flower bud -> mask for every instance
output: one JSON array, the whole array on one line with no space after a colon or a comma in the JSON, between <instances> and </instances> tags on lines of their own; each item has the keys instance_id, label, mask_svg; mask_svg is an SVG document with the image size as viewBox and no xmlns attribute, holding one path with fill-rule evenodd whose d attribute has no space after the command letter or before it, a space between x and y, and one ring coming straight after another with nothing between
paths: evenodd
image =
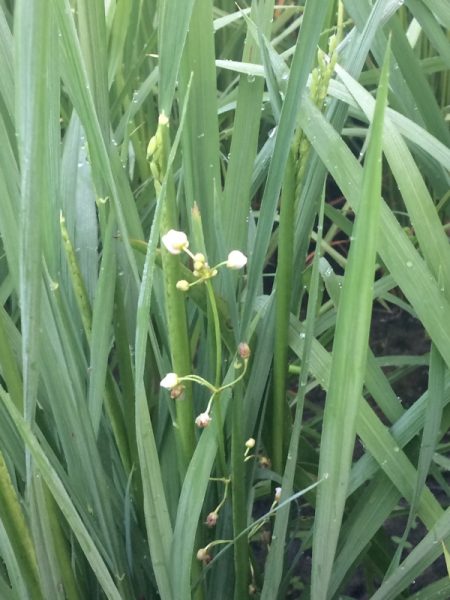
<instances>
[{"instance_id":1,"label":"flower bud","mask_svg":"<svg viewBox=\"0 0 450 600\"><path fill-rule=\"evenodd\" d=\"M250 357L251 352L250 348L248 344L244 342L241 342L238 346L238 352L241 358L246 359Z\"/></svg>"},{"instance_id":2,"label":"flower bud","mask_svg":"<svg viewBox=\"0 0 450 600\"><path fill-rule=\"evenodd\" d=\"M276 487L275 490L275 494L274 498L275 502L279 502L281 497L282 488L280 487Z\"/></svg>"},{"instance_id":3,"label":"flower bud","mask_svg":"<svg viewBox=\"0 0 450 600\"><path fill-rule=\"evenodd\" d=\"M188 291L190 286L188 281L184 280L179 280L176 284L176 288L181 291L183 292L187 292Z\"/></svg>"},{"instance_id":4,"label":"flower bud","mask_svg":"<svg viewBox=\"0 0 450 600\"><path fill-rule=\"evenodd\" d=\"M181 384L179 384L175 386L175 387L171 389L170 393L170 397L175 400L180 398L183 394L185 390L185 386Z\"/></svg>"},{"instance_id":5,"label":"flower bud","mask_svg":"<svg viewBox=\"0 0 450 600\"><path fill-rule=\"evenodd\" d=\"M208 514L206 518L206 525L211 528L215 526L217 522L219 516L217 512L213 511Z\"/></svg>"},{"instance_id":6,"label":"flower bud","mask_svg":"<svg viewBox=\"0 0 450 600\"><path fill-rule=\"evenodd\" d=\"M207 563L211 560L211 556L209 554L207 549L205 548L200 548L197 552L196 556L198 560L203 561L201 562Z\"/></svg>"},{"instance_id":7,"label":"flower bud","mask_svg":"<svg viewBox=\"0 0 450 600\"><path fill-rule=\"evenodd\" d=\"M206 428L209 424L211 422L211 418L209 414L210 413L205 412L204 413L200 413L196 418L195 420L195 424L200 428Z\"/></svg>"},{"instance_id":8,"label":"flower bud","mask_svg":"<svg viewBox=\"0 0 450 600\"><path fill-rule=\"evenodd\" d=\"M178 385L178 376L174 373L169 373L161 380L160 385L162 387L170 390L174 388Z\"/></svg>"},{"instance_id":9,"label":"flower bud","mask_svg":"<svg viewBox=\"0 0 450 600\"><path fill-rule=\"evenodd\" d=\"M247 261L247 257L241 252L237 250L234 250L229 253L226 265L229 269L237 270L242 268L246 265Z\"/></svg>"},{"instance_id":10,"label":"flower bud","mask_svg":"<svg viewBox=\"0 0 450 600\"><path fill-rule=\"evenodd\" d=\"M265 468L269 468L271 467L271 463L270 459L266 456L261 455L259 459L259 463L260 467Z\"/></svg>"},{"instance_id":11,"label":"flower bud","mask_svg":"<svg viewBox=\"0 0 450 600\"><path fill-rule=\"evenodd\" d=\"M254 438L249 438L245 443L246 448L250 449L254 448L254 447L256 443Z\"/></svg>"}]
</instances>

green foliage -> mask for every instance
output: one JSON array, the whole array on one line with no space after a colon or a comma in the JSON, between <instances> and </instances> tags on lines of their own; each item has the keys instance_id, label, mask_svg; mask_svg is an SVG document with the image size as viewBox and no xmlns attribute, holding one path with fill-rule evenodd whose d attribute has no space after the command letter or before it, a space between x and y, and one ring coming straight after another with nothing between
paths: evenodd
<instances>
[{"instance_id":1,"label":"green foliage","mask_svg":"<svg viewBox=\"0 0 450 600\"><path fill-rule=\"evenodd\" d=\"M4 0L0 1L0 461L0 596L5 599L66 598L154 599L305 598L329 600L351 596L356 572L372 598L439 598L450 593L444 566L429 574L434 561L448 562L450 536L448 428L450 424L450 253L448 244L450 59L450 8L441 0L373 1L244 2L238 9L233 1ZM406 315L417 324L407 355L370 347L379 312ZM398 386L420 375L425 387L399 403Z\"/></svg>"}]
</instances>

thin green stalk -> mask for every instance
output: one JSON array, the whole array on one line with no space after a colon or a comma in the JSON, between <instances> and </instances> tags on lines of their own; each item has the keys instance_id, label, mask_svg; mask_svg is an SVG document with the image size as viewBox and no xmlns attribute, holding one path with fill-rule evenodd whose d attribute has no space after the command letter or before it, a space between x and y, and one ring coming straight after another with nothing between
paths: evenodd
<instances>
[{"instance_id":1,"label":"thin green stalk","mask_svg":"<svg viewBox=\"0 0 450 600\"><path fill-rule=\"evenodd\" d=\"M377 246L382 170L382 141L384 112L387 100L389 65L389 48L388 44L382 71L364 171L360 210L353 229L353 235L336 322L336 331L334 340L330 379L324 412L320 450L319 477L325 481L318 487L313 539L312 596L315 600L324 600L328 598L331 575L346 502L346 494L349 481L356 430L356 422L364 380L372 305L373 279ZM350 362L348 356L354 357Z\"/></svg>"},{"instance_id":2,"label":"thin green stalk","mask_svg":"<svg viewBox=\"0 0 450 600\"><path fill-rule=\"evenodd\" d=\"M175 286L180 279L179 257L170 254L166 248L162 246L161 253L163 272L168 337L170 346L172 366L173 370L180 376L188 375L191 371L190 350L184 296ZM155 187L158 194L163 178L167 175L167 187L161 217L161 235L172 229L178 229L175 185L172 173L167 171L167 163L170 151L169 121L165 115L161 115L156 136L152 140L149 146L153 146L152 151L154 156L150 165L155 178ZM182 479L195 447L192 387L190 383L186 382L183 399L176 402L177 428L179 442L179 467Z\"/></svg>"},{"instance_id":3,"label":"thin green stalk","mask_svg":"<svg viewBox=\"0 0 450 600\"><path fill-rule=\"evenodd\" d=\"M242 385L240 381L234 390L232 402L232 437L231 454L232 476L232 500L233 534L235 538L234 555L235 579L234 600L242 600L248 596L249 574L249 558L248 541L245 535L238 538L239 534L245 530L247 525L246 480L246 472L244 460L244 449L245 445L243 424L244 420Z\"/></svg>"},{"instance_id":4,"label":"thin green stalk","mask_svg":"<svg viewBox=\"0 0 450 600\"><path fill-rule=\"evenodd\" d=\"M324 196L320 208L316 247L316 251L314 257L307 310L301 368L299 378L298 391L296 397L295 415L287 459L282 481L282 489L280 503L292 496L294 479L297 466L300 436L303 417L304 402L309 374L309 366L319 292L319 264L324 214ZM283 571L283 548L287 532L289 513L289 506L278 512L274 523L273 538L266 566L266 574L262 591L261 600L270 600L275 597L280 584Z\"/></svg>"},{"instance_id":5,"label":"thin green stalk","mask_svg":"<svg viewBox=\"0 0 450 600\"><path fill-rule=\"evenodd\" d=\"M216 350L215 355L216 360L215 375L215 387L219 388L221 383L222 373L222 354L221 331L217 306L215 297L211 282L209 279L205 283L208 295L209 305L213 320L214 327L215 343ZM217 418L215 420L216 426L217 426L219 458L220 466L224 476L226 473L226 467L225 450L220 403L220 396L218 393L215 399L215 410Z\"/></svg>"},{"instance_id":6,"label":"thin green stalk","mask_svg":"<svg viewBox=\"0 0 450 600\"><path fill-rule=\"evenodd\" d=\"M213 319L215 339L215 357L216 361L215 370L215 387L219 387L221 382L222 362L222 355L221 332L219 317L216 303L211 281L207 280L205 283L207 289L209 304Z\"/></svg>"}]
</instances>

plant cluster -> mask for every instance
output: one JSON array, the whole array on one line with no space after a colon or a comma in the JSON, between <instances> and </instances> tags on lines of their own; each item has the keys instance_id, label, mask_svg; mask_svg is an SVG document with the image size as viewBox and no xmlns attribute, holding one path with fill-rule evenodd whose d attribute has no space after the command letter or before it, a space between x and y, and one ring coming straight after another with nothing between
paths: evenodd
<instances>
[{"instance_id":1,"label":"plant cluster","mask_svg":"<svg viewBox=\"0 0 450 600\"><path fill-rule=\"evenodd\" d=\"M365 597L377 600L450 598L449 428L450 424L450 250L449 246L450 116L450 5L439 0L282 0L144 0L0 0L0 599L117 600L341 599ZM391 327L382 341L377 333L387 319Z\"/></svg>"}]
</instances>

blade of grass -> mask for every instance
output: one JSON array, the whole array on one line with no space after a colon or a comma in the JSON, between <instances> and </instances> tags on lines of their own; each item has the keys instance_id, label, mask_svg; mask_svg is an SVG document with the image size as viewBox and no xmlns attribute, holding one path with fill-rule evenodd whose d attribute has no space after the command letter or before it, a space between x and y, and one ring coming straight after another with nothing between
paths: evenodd
<instances>
[{"instance_id":1,"label":"blade of grass","mask_svg":"<svg viewBox=\"0 0 450 600\"><path fill-rule=\"evenodd\" d=\"M175 89L176 81L178 74L184 46L190 25L192 11L195 4L195 0L187 0L181 3L175 3L168 0L164 0L159 8L160 13L159 36L159 64L160 72L159 95L159 106L160 112L170 116Z\"/></svg>"},{"instance_id":2,"label":"blade of grass","mask_svg":"<svg viewBox=\"0 0 450 600\"><path fill-rule=\"evenodd\" d=\"M190 87L189 95L188 114L182 137L183 159L183 175L188 215L196 202L200 210L209 261L214 264L221 258L216 255L215 202L221 203L221 181L219 161L219 135L216 96L216 76L212 8L212 0L197 0L194 5L190 24L180 68L180 101L185 104L188 87Z\"/></svg>"},{"instance_id":3,"label":"blade of grass","mask_svg":"<svg viewBox=\"0 0 450 600\"><path fill-rule=\"evenodd\" d=\"M261 105L264 82L258 79L252 81L251 77L241 76L239 82L233 132L231 143L227 173L224 190L224 196L222 212L224 221L224 238L230 244L230 248L244 247L246 235L246 217L250 208L250 199L249 195L253 165L256 153L258 132L260 124L260 111L256 110L257 106ZM273 14L274 0L267 0L263 2L253 2L250 18L258 23L264 35L267 35ZM258 45L248 29L245 41L242 62L257 62Z\"/></svg>"},{"instance_id":4,"label":"blade of grass","mask_svg":"<svg viewBox=\"0 0 450 600\"><path fill-rule=\"evenodd\" d=\"M90 347L90 373L88 395L88 404L95 434L98 435L102 411L103 399L108 368L108 361L111 342L111 321L113 313L114 293L116 278L116 265L115 246L113 236L116 225L114 214L110 214L104 236L103 245L103 253L98 283L96 291L92 314L92 333Z\"/></svg>"},{"instance_id":5,"label":"blade of grass","mask_svg":"<svg viewBox=\"0 0 450 600\"><path fill-rule=\"evenodd\" d=\"M248 286L244 311L241 323L241 339L247 338L246 334L248 330L265 258L271 235L275 213L285 167L294 132L294 125L298 107L298 102L305 88L308 76L321 30L330 2L326 0L318 0L314 3L307 1L305 8L302 25L299 35L291 67L287 89L276 137L273 155L270 165L261 205L260 214L254 246L250 255L248 277Z\"/></svg>"},{"instance_id":6,"label":"blade of grass","mask_svg":"<svg viewBox=\"0 0 450 600\"><path fill-rule=\"evenodd\" d=\"M21 416L4 390L0 387L0 398L6 407L29 450L39 470L55 500L68 522L72 531L79 543L99 581L107 597L111 600L120 600L121 596L110 575L107 568L92 539L79 516L66 490L57 474L51 466L47 457L29 426Z\"/></svg>"},{"instance_id":7,"label":"blade of grass","mask_svg":"<svg viewBox=\"0 0 450 600\"><path fill-rule=\"evenodd\" d=\"M0 93L6 108L9 119L13 120L14 112L14 100L15 96L14 89L14 79L13 74L14 70L13 57L13 50L14 44L13 37L7 22L3 8L0 7L0 88Z\"/></svg>"},{"instance_id":8,"label":"blade of grass","mask_svg":"<svg viewBox=\"0 0 450 600\"><path fill-rule=\"evenodd\" d=\"M55 600L81 600L71 563L70 549L62 528L61 513L56 509L56 505L50 493L43 482L37 471L33 476L29 491L30 513L34 542L44 598L55 598Z\"/></svg>"},{"instance_id":9,"label":"blade of grass","mask_svg":"<svg viewBox=\"0 0 450 600\"><path fill-rule=\"evenodd\" d=\"M445 388L445 363L432 343L430 354L429 385L428 401L424 413L425 417L417 469L417 477L413 496L410 505L408 517L404 532L398 546L390 567L386 575L387 578L399 565L403 550L415 518L418 505L429 473L440 436L440 431L444 404Z\"/></svg>"},{"instance_id":10,"label":"blade of grass","mask_svg":"<svg viewBox=\"0 0 450 600\"><path fill-rule=\"evenodd\" d=\"M322 233L324 214L324 199L322 199L318 224L318 239L316 243L316 251L314 257L309 293L304 337L305 341L302 354L302 365L295 405L295 414L285 468L283 475L280 503L293 494L293 486L296 467L298 459L299 443L303 417L304 402L309 371L309 364L319 292L319 274L320 244ZM261 595L261 600L270 600L276 597L279 588L283 570L283 553L282 549L285 543L288 524L289 510L287 506L286 509L278 511L275 519L272 540L266 565L263 589Z\"/></svg>"},{"instance_id":11,"label":"blade of grass","mask_svg":"<svg viewBox=\"0 0 450 600\"><path fill-rule=\"evenodd\" d=\"M114 148L108 148L105 144L97 117L88 77L84 63L70 5L68 0L52 0L61 36L60 41L63 77L72 101L81 121L86 134L93 173L97 190L102 190L105 183L112 198L125 251L135 282L139 280L137 270L136 259L129 242L130 238L142 239L142 230L133 197L121 163Z\"/></svg>"},{"instance_id":12,"label":"blade of grass","mask_svg":"<svg viewBox=\"0 0 450 600\"><path fill-rule=\"evenodd\" d=\"M318 488L314 525L312 579L312 596L316 599L326 599L343 514L351 464L351 457L355 440L356 418L364 377L372 304L373 273L375 262L381 189L381 149L383 130L384 111L387 100L388 84L389 50L387 50L380 82L366 161L364 167L360 210L353 228L353 234L337 317L331 368L330 381L324 412L319 465L319 477L327 480Z\"/></svg>"},{"instance_id":13,"label":"blade of grass","mask_svg":"<svg viewBox=\"0 0 450 600\"><path fill-rule=\"evenodd\" d=\"M382 201L378 251L383 261L402 290L438 348L447 365L450 365L450 333L441 324L450 320L450 306L445 299L435 279L419 255L394 216L384 202ZM325 120L319 111L314 108L307 98L303 98L302 109L299 114L300 123L315 149L354 210L358 210L361 185L361 168L338 134Z\"/></svg>"},{"instance_id":14,"label":"blade of grass","mask_svg":"<svg viewBox=\"0 0 450 600\"><path fill-rule=\"evenodd\" d=\"M448 544L448 540L450 535L450 509L447 509L442 515L431 530L427 534L416 546L386 582L381 585L372 597L373 600L395 600L408 585L433 562L437 559L442 552L442 547L440 542Z\"/></svg>"},{"instance_id":15,"label":"blade of grass","mask_svg":"<svg viewBox=\"0 0 450 600\"><path fill-rule=\"evenodd\" d=\"M22 344L24 411L27 422L31 423L34 417L38 380L38 333L40 317L42 230L41 220L44 200L50 196L52 188L49 178L51 171L49 152L51 120L55 117L54 113L47 115L47 106L53 106L56 78L50 74L56 70L51 52L53 46L52 37L56 34L51 30L52 9L48 2L39 1L31 6L27 2L19 1L16 6L15 19L16 26L15 47L17 82L16 88L17 128L19 135L19 143L21 170L20 281L20 292L22 316Z\"/></svg>"},{"instance_id":16,"label":"blade of grass","mask_svg":"<svg viewBox=\"0 0 450 600\"><path fill-rule=\"evenodd\" d=\"M98 120L106 146L108 146L110 133L109 108L107 72L107 46L105 16L105 6L103 0L77 0L77 12L80 44L89 80Z\"/></svg>"},{"instance_id":17,"label":"blade of grass","mask_svg":"<svg viewBox=\"0 0 450 600\"><path fill-rule=\"evenodd\" d=\"M14 488L6 465L2 453L0 453L0 517L11 545L20 570L24 585L30 598L36 596L36 600L42 600L43 598L35 553L29 529L21 507L19 498Z\"/></svg>"},{"instance_id":18,"label":"blade of grass","mask_svg":"<svg viewBox=\"0 0 450 600\"><path fill-rule=\"evenodd\" d=\"M442 228L441 223L430 195L421 174L404 142L387 115L385 124L384 145L384 151L403 198L422 252L436 279L441 280L443 288L449 295L450 285L450 251L447 236ZM369 93L353 80L344 70L337 65L336 69L338 74L366 114L370 119L373 109L373 101Z\"/></svg>"}]
</instances>

